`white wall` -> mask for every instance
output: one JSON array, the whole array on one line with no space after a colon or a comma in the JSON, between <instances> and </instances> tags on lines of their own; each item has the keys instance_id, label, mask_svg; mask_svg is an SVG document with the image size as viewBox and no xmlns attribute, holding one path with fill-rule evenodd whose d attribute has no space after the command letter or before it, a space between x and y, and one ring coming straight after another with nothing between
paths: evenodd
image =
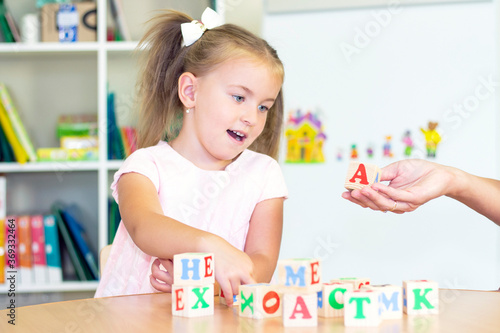
<instances>
[{"instance_id":1,"label":"white wall","mask_svg":"<svg viewBox=\"0 0 500 333\"><path fill-rule=\"evenodd\" d=\"M479 214L448 198L438 198L412 213L399 215L371 211L352 204L341 198L348 159L339 162L334 158L339 146L347 153L351 143L358 143L362 161L368 161L364 150L369 143L374 144L376 158L370 162L383 166L402 157L401 135L409 128L418 144L415 157L423 157L423 137L418 129L430 120L438 121L444 139L438 150L437 162L459 167L469 172L499 179L498 164L498 112L495 106L500 80L497 67L498 23L494 12L498 10L495 2L415 6L402 6L301 13L268 14L264 16L263 35L277 50L285 65L286 75L284 89L287 110L299 108L321 109L328 137L325 150L327 162L321 165L282 165L291 196L285 204L285 224L281 258L317 256L324 260L324 276L326 280L342 276L368 276L375 283L400 283L404 279L436 279L442 288L496 289L500 287L500 228ZM394 159L381 158L381 149L385 135L393 135ZM349 44L358 52L348 56L341 49ZM465 105L463 114L454 111L454 104ZM363 40L361 31L372 35ZM483 81L494 81L493 85L485 85Z\"/></svg>"}]
</instances>

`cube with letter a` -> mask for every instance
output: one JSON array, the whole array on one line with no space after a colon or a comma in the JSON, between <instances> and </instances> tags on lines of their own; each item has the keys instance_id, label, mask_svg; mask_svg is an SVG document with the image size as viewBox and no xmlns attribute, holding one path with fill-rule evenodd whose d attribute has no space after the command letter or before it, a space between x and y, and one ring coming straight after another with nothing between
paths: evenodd
<instances>
[{"instance_id":1,"label":"cube with letter a","mask_svg":"<svg viewBox=\"0 0 500 333\"><path fill-rule=\"evenodd\" d=\"M378 326L381 321L381 310L379 305L381 295L379 291L369 290L357 290L344 293L344 326Z\"/></svg>"},{"instance_id":2,"label":"cube with letter a","mask_svg":"<svg viewBox=\"0 0 500 333\"><path fill-rule=\"evenodd\" d=\"M356 162L350 162L348 169L347 174L344 185L346 189L350 190L359 189L371 185L380 181L380 170L378 166L371 164L362 163Z\"/></svg>"},{"instance_id":3,"label":"cube with letter a","mask_svg":"<svg viewBox=\"0 0 500 333\"><path fill-rule=\"evenodd\" d=\"M174 285L172 287L172 313L174 316L193 317L213 315L214 311L214 284L200 285Z\"/></svg>"},{"instance_id":4,"label":"cube with letter a","mask_svg":"<svg viewBox=\"0 0 500 333\"><path fill-rule=\"evenodd\" d=\"M347 291L353 291L353 283L347 283L333 282L331 283L322 283L322 290L318 294L318 316L323 317L344 317L344 293Z\"/></svg>"},{"instance_id":5,"label":"cube with letter a","mask_svg":"<svg viewBox=\"0 0 500 333\"><path fill-rule=\"evenodd\" d=\"M258 319L272 317L281 316L282 312L281 295L276 285L274 285L263 283L258 284L254 284L240 285L239 290L239 296L240 300L239 307L239 315L243 317L249 317Z\"/></svg>"},{"instance_id":6,"label":"cube with letter a","mask_svg":"<svg viewBox=\"0 0 500 333\"><path fill-rule=\"evenodd\" d=\"M214 266L215 268L214 255L211 253L184 253L180 254L174 255L173 261L174 271L174 285L204 285L215 282Z\"/></svg>"},{"instance_id":7,"label":"cube with letter a","mask_svg":"<svg viewBox=\"0 0 500 333\"><path fill-rule=\"evenodd\" d=\"M317 291L321 290L321 262L317 259L306 258L304 259L294 259L280 260L278 263L278 279L280 285L288 289L294 288L305 289L309 291Z\"/></svg>"},{"instance_id":8,"label":"cube with letter a","mask_svg":"<svg viewBox=\"0 0 500 333\"><path fill-rule=\"evenodd\" d=\"M409 315L420 314L439 314L439 297L438 282L427 280L407 280L403 282L403 311Z\"/></svg>"},{"instance_id":9,"label":"cube with letter a","mask_svg":"<svg viewBox=\"0 0 500 333\"><path fill-rule=\"evenodd\" d=\"M375 290L381 293L380 303L381 311L381 316L382 320L389 319L397 319L402 318L403 310L403 294L401 286L391 285L363 285L360 290Z\"/></svg>"},{"instance_id":10,"label":"cube with letter a","mask_svg":"<svg viewBox=\"0 0 500 333\"><path fill-rule=\"evenodd\" d=\"M295 291L292 292L286 291L283 295L283 326L288 327L306 327L317 326L318 319L317 296L317 292L305 292L303 293Z\"/></svg>"}]
</instances>

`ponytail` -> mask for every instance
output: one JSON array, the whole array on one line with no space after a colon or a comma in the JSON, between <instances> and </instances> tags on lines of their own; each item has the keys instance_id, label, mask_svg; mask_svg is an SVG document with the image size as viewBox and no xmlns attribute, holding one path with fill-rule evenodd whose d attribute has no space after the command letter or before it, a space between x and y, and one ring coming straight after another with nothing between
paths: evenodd
<instances>
[{"instance_id":1,"label":"ponytail","mask_svg":"<svg viewBox=\"0 0 500 333\"><path fill-rule=\"evenodd\" d=\"M144 60L138 83L138 95L140 103L140 114L138 128L138 147L141 148L155 145L162 139L169 140L176 137L182 125L183 106L178 97L178 78L184 71L184 57L187 49L181 46L182 38L180 24L193 21L190 17L185 14L174 11L169 11L160 14L149 21L151 26L139 43L138 47Z\"/></svg>"}]
</instances>

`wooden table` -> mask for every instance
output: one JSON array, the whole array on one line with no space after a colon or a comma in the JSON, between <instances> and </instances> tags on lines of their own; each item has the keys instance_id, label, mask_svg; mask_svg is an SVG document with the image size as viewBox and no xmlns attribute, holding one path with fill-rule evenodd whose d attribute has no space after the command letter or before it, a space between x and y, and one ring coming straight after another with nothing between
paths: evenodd
<instances>
[{"instance_id":1,"label":"wooden table","mask_svg":"<svg viewBox=\"0 0 500 333\"><path fill-rule=\"evenodd\" d=\"M462 290L440 289L440 314L427 316L405 316L401 319L384 321L376 328L348 328L344 326L342 318L318 318L318 328L283 328L281 318L274 318L259 320L238 317L237 307L229 308L219 303L216 296L214 316L191 318L173 317L171 313L171 294L152 294L90 299L52 303L16 308L15 326L7 324L9 310L0 310L0 332L48 332L52 333L107 332L125 333L130 332L243 332L361 332L444 332L457 333L500 332L500 292L468 291Z\"/></svg>"}]
</instances>

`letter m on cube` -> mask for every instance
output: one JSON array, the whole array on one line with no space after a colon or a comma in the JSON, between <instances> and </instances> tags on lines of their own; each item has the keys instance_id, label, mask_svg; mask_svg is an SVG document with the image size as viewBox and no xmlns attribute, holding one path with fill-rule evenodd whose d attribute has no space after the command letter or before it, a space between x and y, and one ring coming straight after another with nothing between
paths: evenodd
<instances>
[{"instance_id":1,"label":"letter m on cube","mask_svg":"<svg viewBox=\"0 0 500 333\"><path fill-rule=\"evenodd\" d=\"M184 253L180 254L174 255L173 266L174 264L174 285L204 285L216 282L215 281L214 272L215 265L213 253Z\"/></svg>"},{"instance_id":2,"label":"letter m on cube","mask_svg":"<svg viewBox=\"0 0 500 333\"><path fill-rule=\"evenodd\" d=\"M306 288L312 290L319 291L321 288L321 262L317 259L306 258L302 259L294 259L280 260L278 264L278 270L279 284L286 287L291 287Z\"/></svg>"}]
</instances>

